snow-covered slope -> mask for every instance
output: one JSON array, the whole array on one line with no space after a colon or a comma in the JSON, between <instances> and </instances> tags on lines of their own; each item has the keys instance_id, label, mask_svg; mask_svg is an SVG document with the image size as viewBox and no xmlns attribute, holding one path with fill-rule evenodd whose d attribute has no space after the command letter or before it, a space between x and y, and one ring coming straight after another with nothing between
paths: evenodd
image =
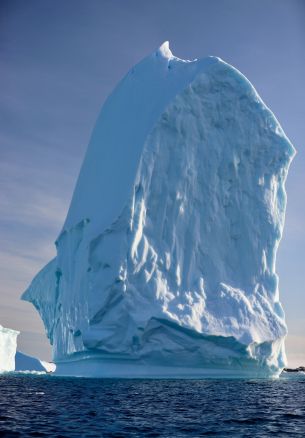
<instances>
[{"instance_id":1,"label":"snow-covered slope","mask_svg":"<svg viewBox=\"0 0 305 438\"><path fill-rule=\"evenodd\" d=\"M7 328L5 328L0 325L0 372L10 371L14 371L15 367L15 357L17 345L17 337L20 332Z\"/></svg>"},{"instance_id":2,"label":"snow-covered slope","mask_svg":"<svg viewBox=\"0 0 305 438\"><path fill-rule=\"evenodd\" d=\"M63 374L123 376L165 376L242 375L257 376L278 375L285 363L284 341L286 330L283 311L279 301L278 280L275 269L276 252L283 230L286 201L284 185L294 150L272 113L263 103L252 86L243 75L220 59L211 57L196 61L183 61L173 56L166 43L132 69L107 100L97 121L79 177L64 227L56 243L57 255L34 279L22 298L34 304L43 319L57 365L57 372Z\"/></svg>"}]
</instances>

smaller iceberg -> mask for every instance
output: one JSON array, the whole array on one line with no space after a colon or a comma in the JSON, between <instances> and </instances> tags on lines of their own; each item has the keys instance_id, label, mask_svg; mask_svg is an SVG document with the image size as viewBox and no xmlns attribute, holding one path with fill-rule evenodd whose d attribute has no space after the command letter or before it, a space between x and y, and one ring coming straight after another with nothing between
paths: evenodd
<instances>
[{"instance_id":1,"label":"smaller iceberg","mask_svg":"<svg viewBox=\"0 0 305 438\"><path fill-rule=\"evenodd\" d=\"M43 366L43 362L36 358L25 354L19 351L16 352L15 361L15 371L39 371L43 372L47 371L44 365Z\"/></svg>"},{"instance_id":2,"label":"smaller iceberg","mask_svg":"<svg viewBox=\"0 0 305 438\"><path fill-rule=\"evenodd\" d=\"M17 338L20 332L9 328L5 328L0 325L0 373L7 372L15 372L13 371L22 372L54 372L56 367L55 364L46 362L34 357L25 354L17 350Z\"/></svg>"},{"instance_id":3,"label":"smaller iceberg","mask_svg":"<svg viewBox=\"0 0 305 438\"><path fill-rule=\"evenodd\" d=\"M17 346L17 337L19 333L18 331L12 329L6 328L0 325L0 372L7 372L15 370L15 358Z\"/></svg>"}]
</instances>

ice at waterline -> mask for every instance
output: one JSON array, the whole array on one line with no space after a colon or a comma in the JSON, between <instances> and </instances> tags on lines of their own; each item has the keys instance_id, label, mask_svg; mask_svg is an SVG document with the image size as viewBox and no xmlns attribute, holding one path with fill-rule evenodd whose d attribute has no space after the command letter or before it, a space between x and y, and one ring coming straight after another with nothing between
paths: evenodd
<instances>
[{"instance_id":1,"label":"ice at waterline","mask_svg":"<svg viewBox=\"0 0 305 438\"><path fill-rule=\"evenodd\" d=\"M15 372L13 371L24 372L26 371L31 372L52 372L55 368L54 364L47 363L36 358L25 354L17 350L17 338L20 332L9 328L6 328L0 325L0 374L8 372Z\"/></svg>"},{"instance_id":2,"label":"ice at waterline","mask_svg":"<svg viewBox=\"0 0 305 438\"><path fill-rule=\"evenodd\" d=\"M153 377L247 376L252 377L278 376L285 365L284 341L287 331L279 294L275 262L277 249L283 230L286 203L285 182L289 166L295 151L273 114L264 104L249 81L233 67L216 57L187 61L174 57L165 42L159 49L130 70L105 103L97 120L79 176L65 224L56 242L57 256L43 268L23 295L23 299L32 302L40 314L52 346L58 374L84 376Z\"/></svg>"}]
</instances>

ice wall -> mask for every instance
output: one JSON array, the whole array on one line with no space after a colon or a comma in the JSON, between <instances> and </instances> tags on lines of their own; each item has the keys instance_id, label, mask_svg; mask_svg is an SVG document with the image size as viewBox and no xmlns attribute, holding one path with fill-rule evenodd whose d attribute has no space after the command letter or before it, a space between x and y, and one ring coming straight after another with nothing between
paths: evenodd
<instances>
[{"instance_id":1,"label":"ice wall","mask_svg":"<svg viewBox=\"0 0 305 438\"><path fill-rule=\"evenodd\" d=\"M80 375L152 376L236 375L259 376L278 375L285 363L284 340L287 331L280 301L275 264L277 248L283 231L286 202L285 181L294 150L271 111L266 107L246 77L220 59L212 57L197 61L184 61L174 57L165 43L161 48L132 69L107 100L97 121L79 177L64 227L56 242L57 256L35 278L22 298L34 303L43 320L52 345L58 373Z\"/></svg>"},{"instance_id":2,"label":"ice wall","mask_svg":"<svg viewBox=\"0 0 305 438\"><path fill-rule=\"evenodd\" d=\"M20 332L0 326L0 372L13 371L15 370L15 357L17 345L17 337Z\"/></svg>"},{"instance_id":3,"label":"ice wall","mask_svg":"<svg viewBox=\"0 0 305 438\"><path fill-rule=\"evenodd\" d=\"M16 352L15 361L15 371L21 372L24 371L33 371L44 372L49 371L49 369L48 365L53 365L40 360L36 358L25 354L19 351ZM52 367L53 369L54 371L54 367Z\"/></svg>"}]
</instances>

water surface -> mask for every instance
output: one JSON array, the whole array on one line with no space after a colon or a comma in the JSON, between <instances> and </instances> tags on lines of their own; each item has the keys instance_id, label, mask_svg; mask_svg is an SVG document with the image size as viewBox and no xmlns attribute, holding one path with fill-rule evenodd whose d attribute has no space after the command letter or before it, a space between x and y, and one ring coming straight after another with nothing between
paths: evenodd
<instances>
[{"instance_id":1,"label":"water surface","mask_svg":"<svg viewBox=\"0 0 305 438\"><path fill-rule=\"evenodd\" d=\"M305 437L305 379L249 380L139 380L62 378L47 376L20 375L0 375L0 436L70 437L199 437L204 436L231 437Z\"/></svg>"}]
</instances>

